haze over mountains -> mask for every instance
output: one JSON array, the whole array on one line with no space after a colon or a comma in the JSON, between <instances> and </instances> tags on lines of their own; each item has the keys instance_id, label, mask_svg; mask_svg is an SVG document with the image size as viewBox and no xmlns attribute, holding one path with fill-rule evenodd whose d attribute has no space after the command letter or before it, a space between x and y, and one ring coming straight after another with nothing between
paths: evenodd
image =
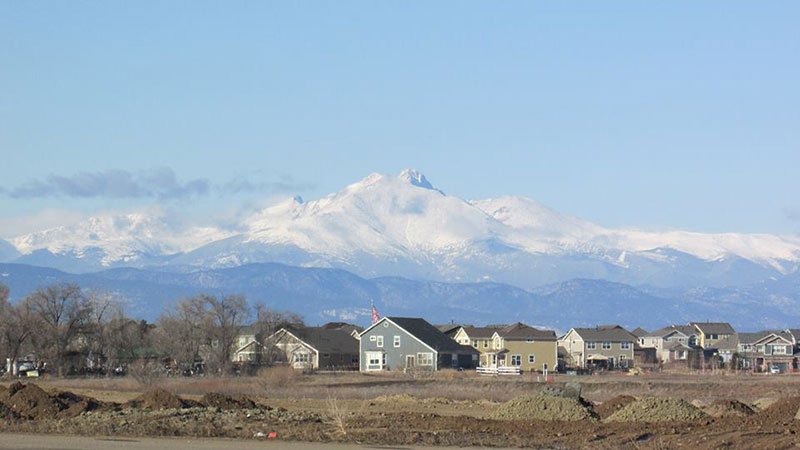
<instances>
[{"instance_id":1,"label":"haze over mountains","mask_svg":"<svg viewBox=\"0 0 800 450\"><path fill-rule=\"evenodd\" d=\"M118 293L131 299L131 311L153 319L168 301L199 292L244 293L252 300L262 300L276 307L296 310L319 322L327 319L364 320L370 300L391 314L422 315L436 321L459 320L480 323L519 320L558 327L605 322L652 326L689 320L716 319L779 328L799 319L800 237L762 234L708 234L683 231L656 232L633 229L611 229L551 209L529 198L509 196L472 202L441 191L416 170L406 170L397 176L373 174L321 199L305 202L297 196L252 214L230 228L177 226L164 214L100 215L80 224L31 233L0 242L0 261L4 279L17 298L44 283L73 280L84 286Z\"/></svg>"}]
</instances>

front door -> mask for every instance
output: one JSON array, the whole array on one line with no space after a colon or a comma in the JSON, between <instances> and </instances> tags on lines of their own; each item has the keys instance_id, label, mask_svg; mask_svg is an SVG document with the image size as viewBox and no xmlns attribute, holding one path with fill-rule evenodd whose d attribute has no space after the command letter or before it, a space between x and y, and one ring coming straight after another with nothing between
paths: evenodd
<instances>
[{"instance_id":1,"label":"front door","mask_svg":"<svg viewBox=\"0 0 800 450\"><path fill-rule=\"evenodd\" d=\"M415 365L415 356L413 355L406 355L406 369L413 368Z\"/></svg>"}]
</instances>

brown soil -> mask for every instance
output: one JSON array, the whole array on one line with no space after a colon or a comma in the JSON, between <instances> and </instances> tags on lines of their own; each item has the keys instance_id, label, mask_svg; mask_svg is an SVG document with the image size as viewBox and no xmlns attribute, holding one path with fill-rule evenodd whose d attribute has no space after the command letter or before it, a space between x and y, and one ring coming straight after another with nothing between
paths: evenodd
<instances>
[{"instance_id":1,"label":"brown soil","mask_svg":"<svg viewBox=\"0 0 800 450\"><path fill-rule=\"evenodd\" d=\"M498 406L489 418L500 420L531 420L570 421L590 420L595 419L592 411L576 399L542 395L523 395Z\"/></svg>"},{"instance_id":2,"label":"brown soil","mask_svg":"<svg viewBox=\"0 0 800 450\"><path fill-rule=\"evenodd\" d=\"M707 416L703 411L683 399L646 397L635 401L622 408L615 413L605 419L606 422L659 422L682 421L691 421Z\"/></svg>"},{"instance_id":3,"label":"brown soil","mask_svg":"<svg viewBox=\"0 0 800 450\"><path fill-rule=\"evenodd\" d=\"M758 414L758 418L765 421L786 422L794 420L800 406L800 396L793 396L780 399L759 413Z\"/></svg>"},{"instance_id":4,"label":"brown soil","mask_svg":"<svg viewBox=\"0 0 800 450\"><path fill-rule=\"evenodd\" d=\"M749 416L756 413L755 409L751 406L738 400L726 399L719 399L711 403L705 410L709 415L717 417L738 416Z\"/></svg>"},{"instance_id":5,"label":"brown soil","mask_svg":"<svg viewBox=\"0 0 800 450\"><path fill-rule=\"evenodd\" d=\"M53 395L49 394L38 386L34 384L24 385L18 382L13 384L6 390L0 392L0 405L12 412L14 416L31 420L41 420L59 417L73 417L98 408L103 405L93 399L87 399L68 392L63 392ZM8 415L0 410L0 415Z\"/></svg>"},{"instance_id":6,"label":"brown soil","mask_svg":"<svg viewBox=\"0 0 800 450\"><path fill-rule=\"evenodd\" d=\"M145 393L125 404L126 407L149 409L153 410L172 409L178 409L191 407L197 405L196 403L179 397L163 389L155 389Z\"/></svg>"},{"instance_id":7,"label":"brown soil","mask_svg":"<svg viewBox=\"0 0 800 450\"><path fill-rule=\"evenodd\" d=\"M207 407L218 408L222 410L249 409L255 409L257 406L255 402L249 398L243 395L229 396L217 393L206 393L199 402Z\"/></svg>"},{"instance_id":8,"label":"brown soil","mask_svg":"<svg viewBox=\"0 0 800 450\"><path fill-rule=\"evenodd\" d=\"M621 395L623 396L618 396L604 402L594 407L594 411L600 419L605 419L636 400L634 396Z\"/></svg>"}]
</instances>

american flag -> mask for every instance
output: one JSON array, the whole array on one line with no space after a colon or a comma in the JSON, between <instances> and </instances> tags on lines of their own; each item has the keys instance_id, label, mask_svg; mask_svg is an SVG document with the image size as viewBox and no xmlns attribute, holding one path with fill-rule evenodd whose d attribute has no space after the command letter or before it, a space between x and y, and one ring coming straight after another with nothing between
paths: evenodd
<instances>
[{"instance_id":1,"label":"american flag","mask_svg":"<svg viewBox=\"0 0 800 450\"><path fill-rule=\"evenodd\" d=\"M380 316L376 308L375 307L374 302L371 306L372 323L374 324L378 322L380 318Z\"/></svg>"}]
</instances>

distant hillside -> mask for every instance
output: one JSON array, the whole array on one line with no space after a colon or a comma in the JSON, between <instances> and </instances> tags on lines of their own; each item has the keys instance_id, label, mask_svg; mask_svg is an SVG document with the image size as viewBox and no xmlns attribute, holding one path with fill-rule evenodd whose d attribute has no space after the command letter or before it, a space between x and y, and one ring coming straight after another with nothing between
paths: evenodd
<instances>
[{"instance_id":1,"label":"distant hillside","mask_svg":"<svg viewBox=\"0 0 800 450\"><path fill-rule=\"evenodd\" d=\"M129 314L153 320L173 301L202 292L213 294L245 294L251 303L263 302L274 308L296 311L313 323L343 319L365 324L369 319L369 305L372 300L383 315L422 316L433 322L465 322L479 324L518 321L552 327L564 332L571 326L617 323L630 327L640 326L651 329L670 323L682 323L691 320L727 320L742 329L796 326L800 321L800 302L797 297L800 276L788 277L780 282L760 283L743 289L715 289L707 288L676 290L640 289L628 285L600 280L577 279L538 288L532 292L508 285L496 283L452 283L419 281L396 277L365 279L344 270L294 267L273 263L264 263L221 269L182 273L123 268L87 274L71 274L53 269L17 264L0 264L0 279L10 287L13 299L20 299L40 286L63 281L78 283L81 287L111 292L127 298Z\"/></svg>"}]
</instances>

